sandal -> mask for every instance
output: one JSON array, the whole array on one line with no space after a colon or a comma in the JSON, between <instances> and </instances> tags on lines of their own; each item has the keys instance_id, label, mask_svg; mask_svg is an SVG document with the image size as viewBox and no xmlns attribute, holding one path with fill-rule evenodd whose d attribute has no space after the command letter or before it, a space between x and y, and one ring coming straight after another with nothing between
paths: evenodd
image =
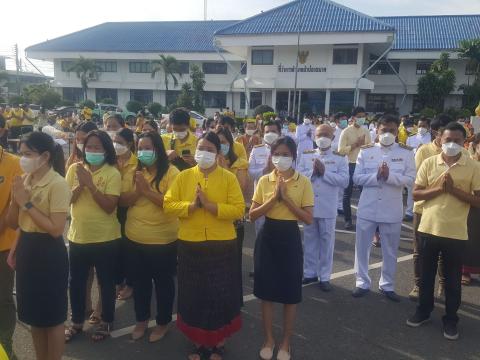
<instances>
[{"instance_id":1,"label":"sandal","mask_svg":"<svg viewBox=\"0 0 480 360\"><path fill-rule=\"evenodd\" d=\"M111 325L107 323L103 323L96 326L96 327L92 335L91 336L92 340L96 342L106 340L109 336L110 338Z\"/></svg>"},{"instance_id":2,"label":"sandal","mask_svg":"<svg viewBox=\"0 0 480 360\"><path fill-rule=\"evenodd\" d=\"M97 325L101 323L101 319L99 315L98 317L97 314L95 311L92 311L91 315L89 316L88 323L92 325Z\"/></svg>"},{"instance_id":3,"label":"sandal","mask_svg":"<svg viewBox=\"0 0 480 360\"><path fill-rule=\"evenodd\" d=\"M83 332L83 328L77 327L76 327L72 325L72 326L66 328L65 331L65 343L67 343L74 339L76 336Z\"/></svg>"},{"instance_id":4,"label":"sandal","mask_svg":"<svg viewBox=\"0 0 480 360\"><path fill-rule=\"evenodd\" d=\"M205 347L201 346L202 347L195 347L193 351L188 355L188 360L202 360L208 353L207 349Z\"/></svg>"},{"instance_id":5,"label":"sandal","mask_svg":"<svg viewBox=\"0 0 480 360\"><path fill-rule=\"evenodd\" d=\"M467 286L471 285L471 282L472 280L470 275L462 275L462 277L461 284L465 286Z\"/></svg>"},{"instance_id":6,"label":"sandal","mask_svg":"<svg viewBox=\"0 0 480 360\"><path fill-rule=\"evenodd\" d=\"M209 360L222 360L225 352L225 347L223 346L218 346L220 347L215 347L210 351L210 355Z\"/></svg>"},{"instance_id":7,"label":"sandal","mask_svg":"<svg viewBox=\"0 0 480 360\"><path fill-rule=\"evenodd\" d=\"M121 290L119 292L116 300L125 301L132 297L133 291L132 287L126 286Z\"/></svg>"}]
</instances>

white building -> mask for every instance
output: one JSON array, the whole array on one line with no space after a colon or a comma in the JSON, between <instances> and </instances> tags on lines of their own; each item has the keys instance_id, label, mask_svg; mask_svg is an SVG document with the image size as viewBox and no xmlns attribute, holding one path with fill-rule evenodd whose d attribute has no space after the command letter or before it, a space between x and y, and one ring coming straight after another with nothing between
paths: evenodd
<instances>
[{"instance_id":1,"label":"white building","mask_svg":"<svg viewBox=\"0 0 480 360\"><path fill-rule=\"evenodd\" d=\"M443 50L451 52L451 66L456 70L457 86L473 81L465 60L460 60L455 52L460 40L480 38L480 15L450 16L390 17L374 18L327 0L297 0L242 21L135 22L106 23L26 48L28 57L54 62L54 84L66 99L78 101L82 98L80 83L75 74L64 71L71 62L80 56L96 59L102 71L97 79L89 83L88 97L99 101L104 98L113 98L121 107L132 98L146 103L154 101L164 105L174 102L183 82L191 81L188 75L191 64L197 64L204 70L206 82L204 101L209 114L221 108L229 107L242 116L245 112L245 97L251 109L262 103L270 105L277 111L292 111L298 35L300 31L300 47L297 102L304 109L318 113L330 113L340 110L349 110L355 102L373 112L396 109L403 113L420 110L415 97L418 79L440 55ZM150 61L158 59L160 54L174 56L181 62L184 72L179 85L173 90L171 80L167 97L162 73L152 79L150 75ZM456 89L446 100L445 107L462 107L462 93ZM380 61L370 68L380 56Z\"/></svg>"}]
</instances>

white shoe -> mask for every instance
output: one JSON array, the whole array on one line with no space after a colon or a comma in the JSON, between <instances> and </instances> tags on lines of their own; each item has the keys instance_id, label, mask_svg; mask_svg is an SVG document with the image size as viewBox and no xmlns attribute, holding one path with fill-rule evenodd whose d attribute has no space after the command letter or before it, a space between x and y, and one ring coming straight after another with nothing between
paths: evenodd
<instances>
[{"instance_id":1,"label":"white shoe","mask_svg":"<svg viewBox=\"0 0 480 360\"><path fill-rule=\"evenodd\" d=\"M264 347L261 349L259 354L261 359L264 360L269 360L273 359L274 347L274 346L270 348L268 347Z\"/></svg>"},{"instance_id":2,"label":"white shoe","mask_svg":"<svg viewBox=\"0 0 480 360\"><path fill-rule=\"evenodd\" d=\"M290 351L288 352L284 350L279 350L278 354L277 355L277 360L290 360L291 358Z\"/></svg>"}]
</instances>

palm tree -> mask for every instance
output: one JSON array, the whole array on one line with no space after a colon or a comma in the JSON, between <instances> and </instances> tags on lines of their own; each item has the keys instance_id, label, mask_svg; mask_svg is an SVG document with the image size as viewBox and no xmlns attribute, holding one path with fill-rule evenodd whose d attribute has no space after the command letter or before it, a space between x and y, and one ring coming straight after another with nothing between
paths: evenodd
<instances>
[{"instance_id":1,"label":"palm tree","mask_svg":"<svg viewBox=\"0 0 480 360\"><path fill-rule=\"evenodd\" d=\"M166 90L166 97L168 97L169 83L169 77L173 78L173 84L175 88L178 84L178 80L176 75L182 77L181 69L180 68L180 64L176 58L172 56L168 55L160 55L160 60L153 60L151 63L152 67L151 71L151 75L152 79L155 77L156 73L163 72L164 76L164 82Z\"/></svg>"},{"instance_id":2,"label":"palm tree","mask_svg":"<svg viewBox=\"0 0 480 360\"><path fill-rule=\"evenodd\" d=\"M460 41L460 47L458 50L460 58L467 59L469 68L472 69L476 80L479 80L480 76L480 37L479 39L465 40Z\"/></svg>"},{"instance_id":3,"label":"palm tree","mask_svg":"<svg viewBox=\"0 0 480 360\"><path fill-rule=\"evenodd\" d=\"M84 95L84 100L87 100L87 95L88 83L93 80L97 78L98 74L101 69L97 64L96 66L95 60L85 58L81 56L71 66L67 68L67 73L75 72L77 76L80 80Z\"/></svg>"}]
</instances>

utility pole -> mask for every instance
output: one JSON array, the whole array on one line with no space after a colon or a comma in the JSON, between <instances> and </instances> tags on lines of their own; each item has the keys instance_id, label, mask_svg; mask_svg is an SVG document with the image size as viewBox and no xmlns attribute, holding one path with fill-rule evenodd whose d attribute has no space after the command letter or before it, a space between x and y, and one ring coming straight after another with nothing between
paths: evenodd
<instances>
[{"instance_id":1,"label":"utility pole","mask_svg":"<svg viewBox=\"0 0 480 360\"><path fill-rule=\"evenodd\" d=\"M15 44L14 47L15 60L16 68L16 81L17 95L20 95L20 91L19 76L20 64L18 50L18 44Z\"/></svg>"},{"instance_id":2,"label":"utility pole","mask_svg":"<svg viewBox=\"0 0 480 360\"><path fill-rule=\"evenodd\" d=\"M204 21L208 20L207 19L207 0L204 0Z\"/></svg>"},{"instance_id":3,"label":"utility pole","mask_svg":"<svg viewBox=\"0 0 480 360\"><path fill-rule=\"evenodd\" d=\"M297 45L297 52L295 69L294 92L293 97L294 95L293 102L293 116L297 123L298 125L299 121L299 116L300 110L297 115L296 113L296 109L297 91L298 69L299 58L300 44L300 40L302 21L303 2L302 0L298 0L298 17L297 15L298 22ZM299 110L300 109L300 103L298 106Z\"/></svg>"}]
</instances>

